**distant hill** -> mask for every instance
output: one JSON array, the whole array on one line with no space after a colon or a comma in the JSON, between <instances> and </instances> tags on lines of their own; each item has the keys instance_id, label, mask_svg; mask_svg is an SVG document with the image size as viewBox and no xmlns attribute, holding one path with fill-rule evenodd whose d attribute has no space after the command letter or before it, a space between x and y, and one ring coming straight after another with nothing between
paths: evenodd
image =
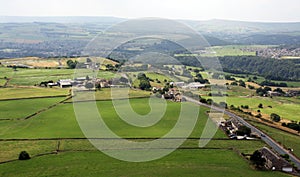
<instances>
[{"instance_id":1,"label":"distant hill","mask_svg":"<svg viewBox=\"0 0 300 177\"><path fill-rule=\"evenodd\" d=\"M273 22L255 22L237 21L225 20L213 19L215 20L201 21L194 21L186 20L182 22L184 22L197 30L207 32L217 32L236 33L240 34L243 33L285 33L300 32L300 22L275 23Z\"/></svg>"},{"instance_id":2,"label":"distant hill","mask_svg":"<svg viewBox=\"0 0 300 177\"><path fill-rule=\"evenodd\" d=\"M75 16L65 17L61 16L53 17L29 17L7 16L2 16L0 19L0 39L3 41L10 41L15 40L19 41L23 38L30 42L34 39L34 41L41 41L55 38L60 39L85 39L89 40L100 32L115 24L128 20L124 18L110 17L101 17L93 16L89 17L83 16ZM177 20L188 25L202 34L211 45L248 44L280 45L295 45L300 44L300 22L286 23L251 22L224 20L215 19L213 20L202 21L188 20ZM148 25L146 30L156 29L156 26ZM83 29L78 33L78 28ZM170 28L171 32L174 28ZM165 24L160 25L164 26Z\"/></svg>"},{"instance_id":3,"label":"distant hill","mask_svg":"<svg viewBox=\"0 0 300 177\"><path fill-rule=\"evenodd\" d=\"M21 16L23 17L17 16L0 16L0 23L31 23L35 22L54 23L110 23L112 24L120 22L125 20L127 20L123 18L111 17L103 17L89 16L91 17L83 16L63 16L43 17L27 17Z\"/></svg>"}]
</instances>

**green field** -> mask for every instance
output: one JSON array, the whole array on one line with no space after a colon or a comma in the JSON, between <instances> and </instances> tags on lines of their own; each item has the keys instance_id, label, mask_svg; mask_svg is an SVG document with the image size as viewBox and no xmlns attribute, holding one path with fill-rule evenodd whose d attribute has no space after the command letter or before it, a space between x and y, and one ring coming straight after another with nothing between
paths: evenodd
<instances>
[{"instance_id":1,"label":"green field","mask_svg":"<svg viewBox=\"0 0 300 177\"><path fill-rule=\"evenodd\" d=\"M66 95L65 96L69 94L69 89L53 88L34 87L9 87L7 88L0 88L0 100L7 99L11 99L30 98L41 97L62 96Z\"/></svg>"},{"instance_id":2,"label":"green field","mask_svg":"<svg viewBox=\"0 0 300 177\"><path fill-rule=\"evenodd\" d=\"M0 101L0 119L17 119L17 118L21 119L26 117L42 109L44 109L50 106L63 100L65 98L63 97L59 97L55 98L51 98L35 99L30 99L14 100L4 101Z\"/></svg>"},{"instance_id":3,"label":"green field","mask_svg":"<svg viewBox=\"0 0 300 177\"><path fill-rule=\"evenodd\" d=\"M248 105L250 110L254 111L255 113L258 109L259 110L264 114L266 114L270 115L271 113L275 113L281 116L282 118L290 120L300 121L300 119L298 115L298 111L300 108L300 102L299 98L279 97L272 97L274 98L266 97L252 96L250 95L255 95L255 90L246 89L246 88L238 86L230 86L229 89L225 92L229 95L226 97L226 101L228 105L228 106L232 105L241 107L241 105ZM202 90L195 92L195 93L207 95L211 91L203 91ZM258 108L258 106L261 102L263 104L263 108ZM207 96L202 96L202 97L206 98L210 98ZM272 107L267 107L270 106Z\"/></svg>"},{"instance_id":4,"label":"green field","mask_svg":"<svg viewBox=\"0 0 300 177\"><path fill-rule=\"evenodd\" d=\"M40 84L40 82L52 80L55 82L59 80L60 79L73 79L75 70L69 69L24 69L18 68L16 72L11 68L0 67L0 71L2 76L4 77L11 78L9 85L17 85L32 86L36 84ZM109 79L115 76L115 74L111 72L105 71L100 71L96 74L98 78L102 78ZM86 69L80 69L80 74L84 74L86 72L87 74L91 74L91 71Z\"/></svg>"},{"instance_id":5,"label":"green field","mask_svg":"<svg viewBox=\"0 0 300 177\"><path fill-rule=\"evenodd\" d=\"M265 145L260 141L245 141L213 140L205 147L209 149L198 149L198 139L185 141L181 148L187 147L193 149L179 149L166 157L154 161L143 163L129 163L113 159L97 151L85 140L61 140L60 150L63 151L57 155L49 155L36 157L28 161L16 161L0 165L0 176L20 176L20 174L27 176L50 176L54 175L75 176L97 176L101 175L106 176L121 176L124 174L131 176L152 176L177 176L181 174L185 176L206 176L209 174L213 176L219 176L224 173L230 176L251 176L256 175L271 176L285 176L285 174L272 172L261 172L251 169L247 161L244 160L235 152L231 148L237 149L239 152L250 153ZM73 109L73 104L65 103L43 112L28 120L0 121L0 138L75 138L84 137L77 123ZM168 102L167 110L162 120L152 126L145 128L131 126L121 120L114 110L111 101L96 101L101 115L107 125L117 134L122 137L129 138L155 138L160 137L167 133L174 125L179 114L180 103ZM39 140L37 141L12 141L0 142L0 157L1 161L16 159L18 154L22 150L26 150L34 156L43 153L55 151L57 144L57 140ZM206 108L201 108L197 123L190 137L199 138L207 119ZM151 110L147 103L147 99L130 99L131 105L135 111L142 115L146 114ZM214 137L217 138L227 138L222 131L218 130ZM190 103L182 103L192 107L197 106ZM47 103L46 99L37 101ZM120 153L127 153L125 149ZM190 117L188 112L185 117ZM89 115L85 118L89 121ZM229 160L224 163L224 159Z\"/></svg>"},{"instance_id":6,"label":"green field","mask_svg":"<svg viewBox=\"0 0 300 177\"><path fill-rule=\"evenodd\" d=\"M73 106L70 102L65 104L60 105L42 113L29 120L23 121L0 121L0 138L50 138L83 137L81 130L80 130L74 115ZM123 137L160 137L169 131L175 124L180 111L180 104L172 102L168 102L168 107L166 113L160 121L154 126L143 128L131 126L121 120L118 116L114 109L111 101L98 101L97 105L100 110L100 114L109 127L119 135ZM146 114L150 111L150 107L146 103L148 99L132 99L131 104L139 114ZM199 113L199 118L197 124L199 128L195 128L191 136L194 137L199 137L207 119L206 108L202 108ZM225 137L222 131L218 131L215 137ZM86 107L86 103L77 103L82 105ZM185 103L191 106L196 106L190 103ZM185 117L189 117L188 113Z\"/></svg>"},{"instance_id":7,"label":"green field","mask_svg":"<svg viewBox=\"0 0 300 177\"><path fill-rule=\"evenodd\" d=\"M251 110L255 111L259 109L262 113L268 114L275 113L286 119L300 121L300 117L298 115L300 108L300 104L296 103L296 104L291 102L283 101L277 100L279 99L274 99L266 97L253 97L249 98L243 97L242 98L238 97L227 97L226 100L229 106L230 105L240 106L243 105L248 105ZM261 102L264 106L264 108L258 108L258 106ZM271 108L267 106L271 106L273 108Z\"/></svg>"},{"instance_id":8,"label":"green field","mask_svg":"<svg viewBox=\"0 0 300 177\"><path fill-rule=\"evenodd\" d=\"M161 159L149 162L139 163L133 163L120 161L109 157L99 152L71 152L55 155L44 156L35 158L29 161L18 161L0 165L0 175L3 176L204 176L226 176L230 177L235 176L267 176L273 177L278 176L289 176L285 174L276 172L261 172L252 170L247 163L232 151L224 150L177 150L170 155Z\"/></svg>"}]
</instances>

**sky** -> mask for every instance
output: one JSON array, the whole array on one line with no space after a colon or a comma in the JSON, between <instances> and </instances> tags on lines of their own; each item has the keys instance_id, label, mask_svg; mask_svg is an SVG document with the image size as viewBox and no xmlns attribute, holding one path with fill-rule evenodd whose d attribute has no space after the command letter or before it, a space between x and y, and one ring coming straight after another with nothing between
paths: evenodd
<instances>
[{"instance_id":1,"label":"sky","mask_svg":"<svg viewBox=\"0 0 300 177\"><path fill-rule=\"evenodd\" d=\"M110 16L126 18L156 17L174 19L208 20L213 19L221 19L247 21L276 22L300 22L300 0L0 0L0 16Z\"/></svg>"}]
</instances>

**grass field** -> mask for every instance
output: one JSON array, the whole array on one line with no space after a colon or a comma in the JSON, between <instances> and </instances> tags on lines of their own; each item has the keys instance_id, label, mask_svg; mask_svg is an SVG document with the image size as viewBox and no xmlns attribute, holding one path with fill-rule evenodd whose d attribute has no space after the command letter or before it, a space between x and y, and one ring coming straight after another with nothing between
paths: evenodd
<instances>
[{"instance_id":1,"label":"grass field","mask_svg":"<svg viewBox=\"0 0 300 177\"><path fill-rule=\"evenodd\" d=\"M252 176L256 175L263 176L288 176L280 172L257 171L253 170L249 165L247 161L243 160L237 153L227 148L234 148L245 153L251 153L256 149L265 145L260 141L241 141L219 140L213 140L205 147L209 149L179 149L167 156L157 160L149 162L137 163L133 163L121 161L109 157L98 151L86 140L60 140L60 153L44 156L36 157L28 161L16 161L0 165L0 176L50 176L54 175L67 176L122 176L126 173L126 176L200 176ZM0 151L6 154L1 154L0 159L17 159L17 153L25 149L33 156L42 153L52 152L56 150L57 141L51 140L44 141L33 141L11 142L0 142ZM182 147L197 147L198 140L187 140ZM129 150L118 150L123 153Z\"/></svg>"},{"instance_id":2,"label":"grass field","mask_svg":"<svg viewBox=\"0 0 300 177\"><path fill-rule=\"evenodd\" d=\"M42 97L53 96L57 96L68 95L69 93L69 89L51 88L33 87L11 87L7 88L0 88L0 100L7 99L12 99L27 98Z\"/></svg>"},{"instance_id":3,"label":"grass field","mask_svg":"<svg viewBox=\"0 0 300 177\"><path fill-rule=\"evenodd\" d=\"M229 96L225 98L228 105L228 106L232 105L241 107L241 105L248 105L250 110L251 110L255 112L260 109L261 113L270 115L271 113L275 113L281 116L282 118L290 120L300 121L300 119L298 115L298 111L300 108L300 102L299 98L277 97L272 97L274 98L266 97L252 96L250 95L255 95L255 90L252 90L248 89L238 86L230 86L230 88L226 92ZM211 91L204 91L200 90L196 92L195 93L207 95ZM263 108L258 108L258 106L261 102L263 104ZM202 96L202 97L206 98L210 98L207 96ZM267 107L270 106L272 107Z\"/></svg>"},{"instance_id":4,"label":"grass field","mask_svg":"<svg viewBox=\"0 0 300 177\"><path fill-rule=\"evenodd\" d=\"M0 165L0 176L67 176L93 176L213 176L261 176L268 176L272 177L279 176L287 176L286 174L275 172L261 172L252 170L247 163L232 151L224 150L177 150L170 155L161 159L154 161L142 163L132 163L120 161L109 157L100 152L71 152L55 155L44 156L35 158L29 161L18 161L11 163Z\"/></svg>"},{"instance_id":5,"label":"grass field","mask_svg":"<svg viewBox=\"0 0 300 177\"><path fill-rule=\"evenodd\" d=\"M65 97L60 97L58 98L52 98L34 99L30 99L14 100L4 101L0 101L0 119L9 119L24 118L40 110L48 107L63 100L64 98Z\"/></svg>"},{"instance_id":6,"label":"grass field","mask_svg":"<svg viewBox=\"0 0 300 177\"><path fill-rule=\"evenodd\" d=\"M255 150L266 145L260 141L242 141L220 140L212 140L205 146L209 149L198 149L199 139L192 139L186 141L180 148L194 148L192 149L179 149L167 156L161 159L149 162L141 163L132 163L120 161L107 156L97 150L86 140L60 140L60 153L56 155L47 155L34 158L28 161L16 161L0 165L0 176L50 176L54 175L73 176L117 176L206 176L252 176L256 175L263 176L286 176L285 174L277 172L262 172L253 170L247 161L242 159L232 148L245 153L251 153ZM0 138L75 138L84 137L77 123L71 103L66 103L39 114L28 120L20 121L0 121ZM97 105L100 111L102 117L111 130L121 137L130 138L158 138L165 134L174 126L180 111L180 103L168 102L167 110L163 118L156 124L147 128L143 128L132 126L122 121L114 110L111 101L97 101ZM32 156L44 153L56 151L58 140L37 140L35 141L0 141L0 161L16 159L20 151L25 150L29 152ZM199 117L195 127L190 137L195 138L199 138L205 125L207 119L206 108L200 108ZM149 113L150 108L147 103L147 99L131 99L130 104L136 112L142 115ZM219 129L214 137L217 138L226 138L225 134ZM197 105L189 103L182 103L192 107ZM120 153L126 153L127 149L123 149ZM186 113L185 117L190 117L189 113ZM89 121L89 115L85 118Z\"/></svg>"},{"instance_id":7,"label":"grass field","mask_svg":"<svg viewBox=\"0 0 300 177\"><path fill-rule=\"evenodd\" d=\"M83 137L81 130L80 130L75 117L72 104L67 103L41 113L29 120L23 121L0 121L0 138L51 138L58 137L56 138L73 137ZM131 126L120 119L114 109L111 101L98 101L97 105L100 110L101 116L111 129L117 134L123 137L160 137L169 131L175 124L179 114L180 109L180 104L171 102L168 103L167 111L162 120L161 120L154 126L143 128ZM151 110L147 103L147 99L132 99L131 104L139 114L146 114ZM200 110L199 118L196 127L192 133L191 137L199 137L206 122L207 116L205 112L207 109L204 108ZM215 137L225 137L222 131L218 131ZM86 105L85 103L77 103L79 104ZM190 106L196 106L190 103L189 102ZM189 115L185 116L189 118Z\"/></svg>"},{"instance_id":8,"label":"grass field","mask_svg":"<svg viewBox=\"0 0 300 177\"><path fill-rule=\"evenodd\" d=\"M40 84L40 82L52 80L55 82L59 80L60 79L73 79L75 70L69 69L23 69L19 68L15 71L14 72L12 68L0 67L1 76L9 78L11 78L9 85L17 85L32 86L36 84ZM115 76L115 74L111 72L105 71L100 71L96 74L98 78L102 78L109 79ZM90 70L80 69L80 73L83 74L85 73L90 74L91 72Z\"/></svg>"},{"instance_id":9,"label":"grass field","mask_svg":"<svg viewBox=\"0 0 300 177\"><path fill-rule=\"evenodd\" d=\"M298 115L300 108L300 104L289 103L270 98L264 97L253 97L249 98L243 97L244 98L236 97L227 97L226 100L229 106L230 105L240 106L243 105L248 105L251 110L255 111L259 109L262 113L268 114L275 113L286 119L300 121L300 117ZM258 104L262 103L264 107L265 108L258 108ZM267 106L271 106L273 108L271 108Z\"/></svg>"}]
</instances>

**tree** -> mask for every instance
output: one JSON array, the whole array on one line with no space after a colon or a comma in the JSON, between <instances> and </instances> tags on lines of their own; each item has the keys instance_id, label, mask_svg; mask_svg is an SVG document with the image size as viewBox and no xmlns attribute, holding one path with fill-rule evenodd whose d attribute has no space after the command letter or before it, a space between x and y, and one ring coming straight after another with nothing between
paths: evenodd
<instances>
[{"instance_id":1,"label":"tree","mask_svg":"<svg viewBox=\"0 0 300 177\"><path fill-rule=\"evenodd\" d=\"M90 89L94 88L94 84L91 82L86 82L85 84L85 88Z\"/></svg>"},{"instance_id":2,"label":"tree","mask_svg":"<svg viewBox=\"0 0 300 177\"><path fill-rule=\"evenodd\" d=\"M280 122L281 118L278 114L272 113L270 116L272 120L276 122Z\"/></svg>"},{"instance_id":3,"label":"tree","mask_svg":"<svg viewBox=\"0 0 300 177\"><path fill-rule=\"evenodd\" d=\"M86 58L86 62L89 63L93 62L92 61L90 58Z\"/></svg>"},{"instance_id":4,"label":"tree","mask_svg":"<svg viewBox=\"0 0 300 177\"><path fill-rule=\"evenodd\" d=\"M219 103L220 107L227 109L228 107L227 103L225 102L221 102Z\"/></svg>"},{"instance_id":5,"label":"tree","mask_svg":"<svg viewBox=\"0 0 300 177\"><path fill-rule=\"evenodd\" d=\"M141 81L140 79L140 83L139 86L141 90L149 90L151 87L150 82L148 80L142 79Z\"/></svg>"},{"instance_id":6,"label":"tree","mask_svg":"<svg viewBox=\"0 0 300 177\"><path fill-rule=\"evenodd\" d=\"M243 80L239 80L239 86L244 87L246 87L246 85L244 81Z\"/></svg>"},{"instance_id":7,"label":"tree","mask_svg":"<svg viewBox=\"0 0 300 177\"><path fill-rule=\"evenodd\" d=\"M259 103L258 108L263 108L263 104L261 103Z\"/></svg>"},{"instance_id":8,"label":"tree","mask_svg":"<svg viewBox=\"0 0 300 177\"><path fill-rule=\"evenodd\" d=\"M256 166L256 167L260 168L263 167L266 161L265 158L262 157L262 153L260 151L256 150L251 156L250 159Z\"/></svg>"},{"instance_id":9,"label":"tree","mask_svg":"<svg viewBox=\"0 0 300 177\"><path fill-rule=\"evenodd\" d=\"M30 155L25 151L21 151L23 152L20 152L19 156L19 160L26 160L30 159Z\"/></svg>"},{"instance_id":10,"label":"tree","mask_svg":"<svg viewBox=\"0 0 300 177\"><path fill-rule=\"evenodd\" d=\"M75 69L77 64L79 63L76 61L74 62L73 60L69 60L68 59L67 64L70 70L71 69Z\"/></svg>"},{"instance_id":11,"label":"tree","mask_svg":"<svg viewBox=\"0 0 300 177\"><path fill-rule=\"evenodd\" d=\"M250 136L251 132L251 129L248 127L244 126L240 126L238 130L236 131L237 135L244 136L245 135Z\"/></svg>"},{"instance_id":12,"label":"tree","mask_svg":"<svg viewBox=\"0 0 300 177\"><path fill-rule=\"evenodd\" d=\"M95 89L96 88L99 90L101 90L101 84L100 83L96 83L95 85Z\"/></svg>"}]
</instances>

